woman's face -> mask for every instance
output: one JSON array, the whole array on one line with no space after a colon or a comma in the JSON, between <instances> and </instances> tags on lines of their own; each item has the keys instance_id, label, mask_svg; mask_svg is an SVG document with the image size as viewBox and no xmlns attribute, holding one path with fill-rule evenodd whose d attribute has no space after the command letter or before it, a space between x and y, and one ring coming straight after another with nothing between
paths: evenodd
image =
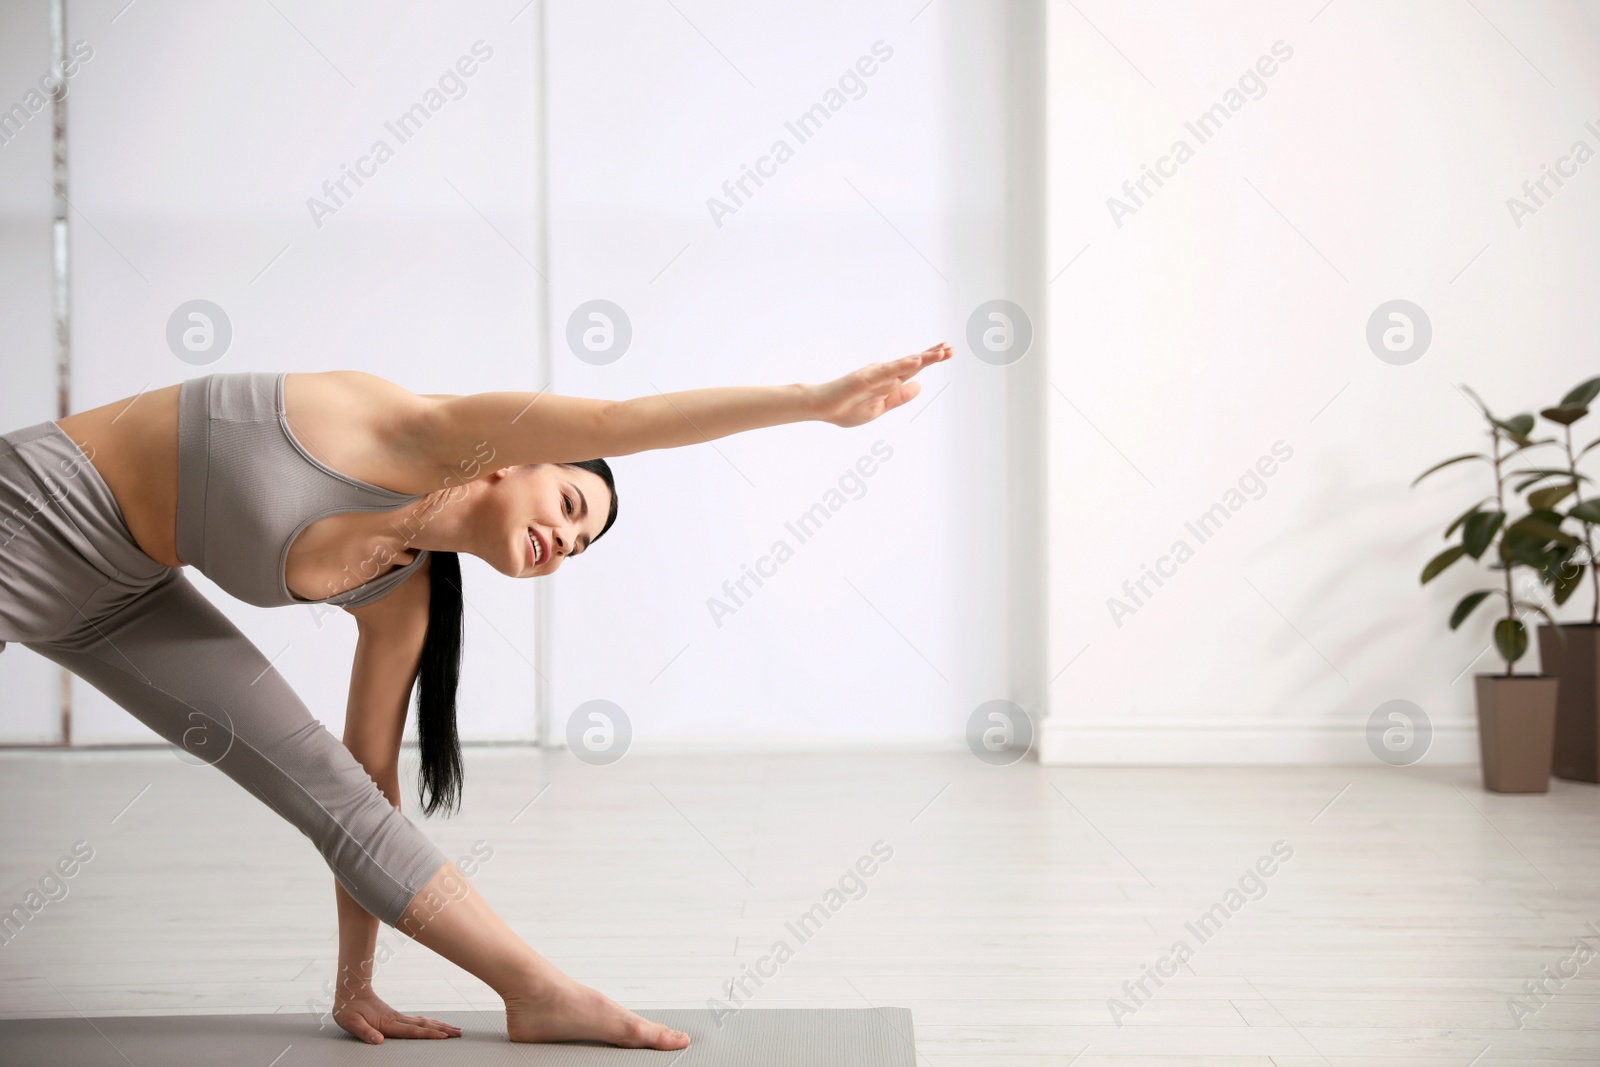
<instances>
[{"instance_id":1,"label":"woman's face","mask_svg":"<svg viewBox=\"0 0 1600 1067\"><path fill-rule=\"evenodd\" d=\"M486 477L476 521L480 529L494 532L493 540L478 554L498 570L512 577L534 577L552 574L567 557L583 553L604 526L610 505L610 494L602 477L590 471L554 464L538 464L499 469Z\"/></svg>"}]
</instances>

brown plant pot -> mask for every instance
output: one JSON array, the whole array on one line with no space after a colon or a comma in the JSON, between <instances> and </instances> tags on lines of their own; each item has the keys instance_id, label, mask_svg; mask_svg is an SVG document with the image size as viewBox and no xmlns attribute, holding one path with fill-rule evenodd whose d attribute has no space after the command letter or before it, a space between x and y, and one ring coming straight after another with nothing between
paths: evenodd
<instances>
[{"instance_id":1,"label":"brown plant pot","mask_svg":"<svg viewBox=\"0 0 1600 1067\"><path fill-rule=\"evenodd\" d=\"M1597 682L1597 668L1600 664L1600 626L1584 624L1561 624L1559 635L1553 626L1543 625L1537 629L1543 673L1559 677L1552 771L1559 778L1588 782L1600 782L1600 686Z\"/></svg>"},{"instance_id":2,"label":"brown plant pot","mask_svg":"<svg viewBox=\"0 0 1600 1067\"><path fill-rule=\"evenodd\" d=\"M1546 793L1549 788L1558 685L1558 680L1552 675L1480 675L1475 676L1480 745L1485 788L1496 793Z\"/></svg>"}]
</instances>

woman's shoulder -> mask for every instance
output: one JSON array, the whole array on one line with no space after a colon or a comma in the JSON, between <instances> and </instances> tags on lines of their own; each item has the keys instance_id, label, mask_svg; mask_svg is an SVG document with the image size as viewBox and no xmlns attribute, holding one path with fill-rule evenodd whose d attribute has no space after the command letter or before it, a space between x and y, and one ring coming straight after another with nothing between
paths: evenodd
<instances>
[{"instance_id":1,"label":"woman's shoulder","mask_svg":"<svg viewBox=\"0 0 1600 1067\"><path fill-rule=\"evenodd\" d=\"M431 399L377 375L365 371L337 370L285 374L283 386L283 416L295 435L307 449L330 466L353 477L400 493L424 493L438 488L438 474L421 458L415 445Z\"/></svg>"}]
</instances>

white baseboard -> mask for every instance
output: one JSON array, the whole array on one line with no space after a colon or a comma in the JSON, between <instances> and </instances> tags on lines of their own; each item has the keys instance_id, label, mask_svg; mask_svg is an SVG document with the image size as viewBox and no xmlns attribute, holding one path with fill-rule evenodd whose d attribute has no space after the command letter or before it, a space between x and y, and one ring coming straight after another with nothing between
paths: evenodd
<instances>
[{"instance_id":1,"label":"white baseboard","mask_svg":"<svg viewBox=\"0 0 1600 1067\"><path fill-rule=\"evenodd\" d=\"M1364 725L1297 726L1271 723L1202 727L1180 724L1138 725L1079 724L1059 717L1044 718L1038 748L1041 765L1319 764L1380 763L1368 747ZM1480 761L1476 725L1435 723L1430 747L1420 764L1475 764Z\"/></svg>"}]
</instances>

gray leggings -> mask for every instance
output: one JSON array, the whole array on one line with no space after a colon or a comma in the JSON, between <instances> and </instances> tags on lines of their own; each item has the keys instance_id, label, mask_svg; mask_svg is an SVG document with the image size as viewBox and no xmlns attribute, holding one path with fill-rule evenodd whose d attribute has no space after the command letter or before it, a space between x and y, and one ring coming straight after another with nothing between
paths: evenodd
<instances>
[{"instance_id":1,"label":"gray leggings","mask_svg":"<svg viewBox=\"0 0 1600 1067\"><path fill-rule=\"evenodd\" d=\"M259 650L177 570L152 561L134 542L111 492L82 451L52 421L0 435L0 646L15 640L85 679L163 738L225 773L310 838L344 888L367 911L392 926L399 925L406 907L447 858L414 824L389 803L357 760L308 710Z\"/></svg>"}]
</instances>

